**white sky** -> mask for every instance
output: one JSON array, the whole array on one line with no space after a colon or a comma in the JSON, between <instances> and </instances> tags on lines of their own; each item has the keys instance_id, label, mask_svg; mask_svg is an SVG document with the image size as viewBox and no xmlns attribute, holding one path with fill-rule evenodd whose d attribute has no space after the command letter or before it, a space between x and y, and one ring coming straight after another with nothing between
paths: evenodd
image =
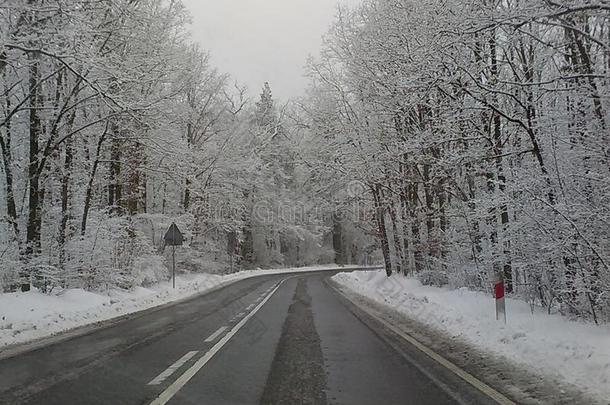
<instances>
[{"instance_id":1,"label":"white sky","mask_svg":"<svg viewBox=\"0 0 610 405\"><path fill-rule=\"evenodd\" d=\"M212 64L224 72L231 74L235 80L248 86L249 94L254 97L258 95L265 81L269 81L275 98L286 101L290 97L302 95L307 82L302 73L309 54L317 55L321 45L321 38L334 18L338 0L182 0L193 16L192 34L194 39L212 54ZM343 4L354 6L361 0L339 0Z\"/></svg>"}]
</instances>

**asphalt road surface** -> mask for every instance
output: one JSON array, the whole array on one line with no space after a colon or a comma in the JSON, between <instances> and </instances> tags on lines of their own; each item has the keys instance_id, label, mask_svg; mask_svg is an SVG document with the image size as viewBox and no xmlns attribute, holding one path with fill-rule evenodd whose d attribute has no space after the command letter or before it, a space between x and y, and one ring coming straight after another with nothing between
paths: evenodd
<instances>
[{"instance_id":1,"label":"asphalt road surface","mask_svg":"<svg viewBox=\"0 0 610 405\"><path fill-rule=\"evenodd\" d=\"M175 305L145 312L88 333L0 360L0 404L110 404L198 404L344 404L348 405L389 404L492 404L497 403L407 342L398 338L349 302L329 285L330 272L254 277Z\"/></svg>"}]
</instances>

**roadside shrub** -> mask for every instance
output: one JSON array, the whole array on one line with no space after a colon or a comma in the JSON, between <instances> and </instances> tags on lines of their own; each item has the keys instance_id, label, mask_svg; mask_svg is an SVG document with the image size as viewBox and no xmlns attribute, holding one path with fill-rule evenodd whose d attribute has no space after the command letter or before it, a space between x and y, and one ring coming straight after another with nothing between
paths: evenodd
<instances>
[{"instance_id":1,"label":"roadside shrub","mask_svg":"<svg viewBox=\"0 0 610 405\"><path fill-rule=\"evenodd\" d=\"M423 285L441 287L445 286L449 284L448 276L445 271L439 271L427 270L421 272L417 274L417 278Z\"/></svg>"}]
</instances>

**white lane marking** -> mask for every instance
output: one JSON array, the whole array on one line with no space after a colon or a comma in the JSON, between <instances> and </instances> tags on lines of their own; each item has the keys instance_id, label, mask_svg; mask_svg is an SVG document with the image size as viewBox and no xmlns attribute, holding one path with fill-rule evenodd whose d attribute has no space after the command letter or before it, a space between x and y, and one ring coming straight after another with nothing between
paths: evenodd
<instances>
[{"instance_id":1,"label":"white lane marking","mask_svg":"<svg viewBox=\"0 0 610 405\"><path fill-rule=\"evenodd\" d=\"M164 380L170 376L179 368L183 365L198 353L198 351L190 351L183 356L155 378L147 384L150 385L157 385L161 384Z\"/></svg>"},{"instance_id":2,"label":"white lane marking","mask_svg":"<svg viewBox=\"0 0 610 405\"><path fill-rule=\"evenodd\" d=\"M418 341L414 338L378 316L371 311L359 305L346 294L337 288L332 287L360 309L374 318L388 328L431 358L452 372L499 404L504 405L516 405L514 402L493 388L457 366Z\"/></svg>"},{"instance_id":3,"label":"white lane marking","mask_svg":"<svg viewBox=\"0 0 610 405\"><path fill-rule=\"evenodd\" d=\"M253 310L225 335L204 355L200 358L153 401L149 405L165 405L193 376L210 361L217 352L250 320L274 294L280 287L286 279L284 279L270 292L260 304L256 306Z\"/></svg>"},{"instance_id":4,"label":"white lane marking","mask_svg":"<svg viewBox=\"0 0 610 405\"><path fill-rule=\"evenodd\" d=\"M228 327L224 326L222 327L221 327L215 332L207 338L204 342L209 343L215 341L227 328Z\"/></svg>"}]
</instances>

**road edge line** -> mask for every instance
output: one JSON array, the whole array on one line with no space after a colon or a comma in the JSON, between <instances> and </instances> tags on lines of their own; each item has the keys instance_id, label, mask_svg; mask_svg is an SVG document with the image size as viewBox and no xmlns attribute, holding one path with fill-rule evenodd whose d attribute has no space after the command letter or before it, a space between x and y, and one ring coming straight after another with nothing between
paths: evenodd
<instances>
[{"instance_id":1,"label":"road edge line","mask_svg":"<svg viewBox=\"0 0 610 405\"><path fill-rule=\"evenodd\" d=\"M404 331L391 324L357 303L340 289L333 283L329 283L334 290L363 312L370 316L397 335L411 344L423 353L468 383L499 404L504 405L516 405L516 403L484 382L478 379L469 373L443 357Z\"/></svg>"}]
</instances>

